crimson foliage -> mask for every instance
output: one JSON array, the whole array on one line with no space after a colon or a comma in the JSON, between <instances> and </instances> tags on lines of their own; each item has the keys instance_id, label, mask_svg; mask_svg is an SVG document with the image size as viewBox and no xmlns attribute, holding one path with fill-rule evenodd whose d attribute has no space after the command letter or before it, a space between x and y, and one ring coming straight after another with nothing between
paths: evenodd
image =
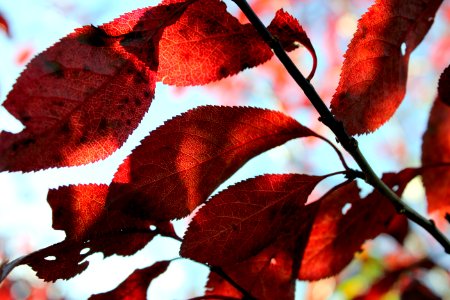
<instances>
[{"instance_id":1,"label":"crimson foliage","mask_svg":"<svg viewBox=\"0 0 450 300\"><path fill-rule=\"evenodd\" d=\"M157 234L178 239L170 222L188 215L198 208L182 241L180 256L211 266L212 272L208 281L206 295L238 298L251 296L260 299L294 299L296 280L317 280L338 274L350 262L366 240L375 238L382 233L390 233L401 242L407 230L406 217L398 215L387 199L377 190L362 198L351 169L341 172L349 178L314 202L306 202L317 184L336 173L320 176L301 174L266 174L240 182L211 197L214 190L253 157L293 139L305 137L325 139L284 113L259 108L215 106L210 105L196 108L173 118L149 134L121 165L109 185L72 185L49 191L48 198L53 214L53 228L66 231L66 240L1 266L1 280L15 267L24 264L29 265L46 281L71 278L88 268L86 257L94 253L132 255L149 243ZM156 81L178 86L201 85L220 80L266 62L274 53L250 23L243 24L228 12L224 3L218 0L165 0L159 5L133 11L99 27L87 26L80 28L34 58L21 75L4 103L5 108L26 126L19 134L0 133L0 170L5 171L33 171L49 168L81 165L105 158L119 148L138 125L154 100ZM331 110L350 135L373 132L391 118L405 96L409 56L427 34L442 0L377 0L362 17L346 53L339 84L331 102ZM408 183L418 175L423 175L430 211L443 218L450 208L450 173L444 164L450 162L449 67L439 81L439 96L434 105L423 141L422 167L384 174L382 180L400 196ZM313 76L317 62L314 48L300 23L285 11L279 10L267 29L288 52L302 45L312 54L314 65L308 79ZM95 295L91 299L144 299L150 282L166 270L171 261L162 261L135 272L117 288L107 293ZM397 269L376 286L387 291L399 277ZM349 204L351 208L343 214L344 206Z\"/></svg>"}]
</instances>

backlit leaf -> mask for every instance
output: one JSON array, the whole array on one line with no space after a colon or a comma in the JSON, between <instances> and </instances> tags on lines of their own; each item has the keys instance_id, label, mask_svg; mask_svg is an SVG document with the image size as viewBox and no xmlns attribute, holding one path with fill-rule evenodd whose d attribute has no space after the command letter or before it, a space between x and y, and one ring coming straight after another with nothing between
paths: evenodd
<instances>
[{"instance_id":1,"label":"backlit leaf","mask_svg":"<svg viewBox=\"0 0 450 300\"><path fill-rule=\"evenodd\" d=\"M100 27L88 26L78 29L32 60L17 81L4 104L7 110L26 126L20 134L0 133L0 170L19 171L29 171L52 167L79 165L103 159L121 146L129 135L137 126L150 105L153 96L157 77L165 82L178 85L204 84L236 73L246 68L255 66L269 59L273 54L250 24L242 25L226 11L225 6L221 1L190 0L186 1L165 1L159 6L136 10ZM286 13L280 10L270 27L278 36L287 50L296 49L297 42L304 43L313 54L312 46L298 22Z\"/></svg>"},{"instance_id":2,"label":"backlit leaf","mask_svg":"<svg viewBox=\"0 0 450 300\"><path fill-rule=\"evenodd\" d=\"M50 190L48 200L53 212L53 228L66 231L66 237L64 241L28 255L25 260L21 261L21 264L28 264L37 272L37 276L47 281L54 281L58 279L68 279L87 269L88 263L85 259L93 253L102 252L105 257L115 254L124 256L133 254L144 247L158 234L175 237L171 223L161 223L136 219L119 210L115 210L108 205L108 185L90 185L84 185L61 187L56 190ZM152 224L155 228L151 229Z\"/></svg>"},{"instance_id":3,"label":"backlit leaf","mask_svg":"<svg viewBox=\"0 0 450 300\"><path fill-rule=\"evenodd\" d=\"M278 251L277 247L268 247L256 255L242 262L231 265L224 268L225 272L229 276L253 296L260 300L283 299L294 299L295 290L296 272L293 272L292 257L283 252ZM211 271L206 287L205 295L218 295L238 298L241 299L241 293L232 286L224 279Z\"/></svg>"},{"instance_id":4,"label":"backlit leaf","mask_svg":"<svg viewBox=\"0 0 450 300\"><path fill-rule=\"evenodd\" d=\"M104 300L143 300L147 299L147 290L153 279L157 278L160 275L166 271L171 261L160 261L155 263L151 266L143 269L137 269L124 281L117 287L109 292L93 295L88 300Z\"/></svg>"},{"instance_id":5,"label":"backlit leaf","mask_svg":"<svg viewBox=\"0 0 450 300\"><path fill-rule=\"evenodd\" d=\"M181 86L205 84L237 73L245 69L256 66L270 59L274 54L262 39L251 24L242 24L234 17L227 12L225 3L217 0L199 0L190 6L180 18L176 26L172 26L165 30L160 43L160 54L158 79L167 84ZM274 19L268 27L269 31L277 37L288 52L297 48L299 43L304 45L311 53L314 59L314 66L310 78L314 73L317 59L312 44L298 21L283 10L279 10Z\"/></svg>"},{"instance_id":6,"label":"backlit leaf","mask_svg":"<svg viewBox=\"0 0 450 300\"><path fill-rule=\"evenodd\" d=\"M410 54L422 40L433 22L437 10L443 0L378 0L358 22L358 28L347 50L338 87L331 103L331 108L334 115L343 122L348 133L352 135L366 133L374 131L391 118L405 96L408 64Z\"/></svg>"},{"instance_id":7,"label":"backlit leaf","mask_svg":"<svg viewBox=\"0 0 450 300\"><path fill-rule=\"evenodd\" d=\"M133 152L119 168L110 186L94 184L62 187L49 192L48 200L53 212L53 228L66 231L66 240L32 256L27 262L38 272L38 276L47 280L54 280L60 278L69 278L82 271L87 263L79 264L90 254L101 251L106 257L113 254L130 255L141 249L158 233L177 238L173 230L164 221L185 216L201 203L226 179L252 157L264 151L297 137L317 135L291 118L280 113L262 109L242 107L224 107L204 106L187 112L171 120L150 134ZM80 251L89 247L89 251L81 256ZM54 256L54 260L49 262L44 259L49 256ZM151 225L156 226L156 230L149 230Z\"/></svg>"},{"instance_id":8,"label":"backlit leaf","mask_svg":"<svg viewBox=\"0 0 450 300\"><path fill-rule=\"evenodd\" d=\"M450 163L450 107L442 102L438 97L435 101L430 114L426 131L423 137L422 150L422 166L443 163ZM428 212L433 214L442 219L446 213L450 213L450 167L444 166L439 168L435 168L425 169L422 175L422 179L425 187L428 205Z\"/></svg>"},{"instance_id":9,"label":"backlit leaf","mask_svg":"<svg viewBox=\"0 0 450 300\"><path fill-rule=\"evenodd\" d=\"M164 221L186 216L207 199L212 192L250 159L265 151L298 137L316 136L316 134L293 119L279 112L255 108L237 107L203 106L189 111L168 121L145 138L129 157L129 163L122 164L117 174L129 173L127 183L110 185L109 200L114 209L125 211L131 215L147 219Z\"/></svg>"},{"instance_id":10,"label":"backlit leaf","mask_svg":"<svg viewBox=\"0 0 450 300\"><path fill-rule=\"evenodd\" d=\"M175 22L187 5L183 4L174 4L168 9L164 6L152 7L132 12L123 17L98 27L86 26L78 29L33 59L19 78L4 103L5 108L25 125L25 129L17 135L5 132L0 134L0 170L20 171L29 171L52 167L79 165L105 158L122 145L131 132L135 129L150 106L154 93L159 54L157 46L165 27ZM135 32L133 25L139 21L147 26L139 31L142 36L139 51L146 54L138 58L127 49L130 34Z\"/></svg>"},{"instance_id":11,"label":"backlit leaf","mask_svg":"<svg viewBox=\"0 0 450 300\"><path fill-rule=\"evenodd\" d=\"M241 261L255 254L260 250L275 240L282 230L290 220L305 204L309 195L316 185L324 177L295 174L288 174L284 175L265 175L244 181L230 187L215 196L203 207L199 210L190 224L181 248L181 255L201 262L213 265L224 266Z\"/></svg>"},{"instance_id":12,"label":"backlit leaf","mask_svg":"<svg viewBox=\"0 0 450 300\"><path fill-rule=\"evenodd\" d=\"M252 197L238 192L233 193L239 185L246 186L252 179L231 187L212 198L195 216L186 234L181 250L182 255L203 262L219 266L237 282L257 293L257 287L271 286L272 281L288 283L293 274L301 280L316 280L335 275L349 263L365 241L387 231L397 214L391 203L378 192L373 192L362 200L359 195L359 190L354 181L328 193L320 199L305 206L301 196L297 197L296 191L301 191L298 186L285 186L284 194L290 189L289 199L291 204L282 206L284 211L282 224L270 221L268 217L260 213L260 221L252 223L246 220L252 220L259 211L259 202L264 203L264 198L257 194ZM390 187L395 188L400 195L410 180L418 174L417 169L407 169L397 174L385 174L382 179ZM218 293L229 296L238 296L239 292L212 274L208 286L208 293L213 295ZM269 299L274 295L265 290L258 296ZM227 197L226 201L217 201L229 190L231 197ZM350 210L344 211L344 206L351 204ZM253 204L242 207L241 202ZM266 183L267 190L271 191L271 185ZM272 206L267 202L269 212ZM275 203L274 208L283 203ZM211 221L214 217L216 224ZM254 256L248 257L252 252Z\"/></svg>"},{"instance_id":13,"label":"backlit leaf","mask_svg":"<svg viewBox=\"0 0 450 300\"><path fill-rule=\"evenodd\" d=\"M341 271L353 258L355 252L360 250L361 246L366 240L374 238L382 233L389 232L392 221L396 219L397 214L391 203L376 190L363 199L360 199L359 192L355 182L353 182L325 196L321 199L307 206L303 219L313 216L311 230L306 236L307 241L304 250L300 255L302 259L299 274L299 279L306 280L316 280L334 275ZM400 196L409 181L417 175L416 170L407 169L397 174L386 173L382 179L390 188L397 186L397 192ZM351 205L350 209L344 213L343 208L347 204ZM371 224L369 227L363 224Z\"/></svg>"}]
</instances>

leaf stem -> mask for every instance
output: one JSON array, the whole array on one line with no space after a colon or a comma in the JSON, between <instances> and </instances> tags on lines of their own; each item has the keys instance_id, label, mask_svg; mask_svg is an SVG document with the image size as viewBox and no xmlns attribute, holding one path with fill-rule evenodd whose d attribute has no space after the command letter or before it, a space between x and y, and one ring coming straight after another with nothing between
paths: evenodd
<instances>
[{"instance_id":1,"label":"leaf stem","mask_svg":"<svg viewBox=\"0 0 450 300\"><path fill-rule=\"evenodd\" d=\"M268 30L245 0L232 0L242 11L263 39L273 51L288 72L300 87L318 112L320 116L319 120L332 131L341 145L353 158L361 169L365 176L365 181L372 186L389 199L392 204L396 209L398 213L403 214L407 217L430 233L444 248L446 253L450 254L450 242L442 232L438 230L433 221L426 219L406 204L385 184L381 180L375 173L361 152L355 139L347 134L342 123L335 119L331 112L317 93L315 89L299 70L284 50L282 46L279 42Z\"/></svg>"},{"instance_id":2,"label":"leaf stem","mask_svg":"<svg viewBox=\"0 0 450 300\"><path fill-rule=\"evenodd\" d=\"M348 166L342 153L331 141L324 137L320 135L316 136L320 139L321 139L331 146L337 154L343 166L346 170L350 170L350 167Z\"/></svg>"}]
</instances>

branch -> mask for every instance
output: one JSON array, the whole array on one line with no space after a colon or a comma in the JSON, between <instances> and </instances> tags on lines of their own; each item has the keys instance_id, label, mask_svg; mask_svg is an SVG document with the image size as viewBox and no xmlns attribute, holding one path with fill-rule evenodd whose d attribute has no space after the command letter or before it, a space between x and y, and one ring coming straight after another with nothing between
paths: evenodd
<instances>
[{"instance_id":1,"label":"branch","mask_svg":"<svg viewBox=\"0 0 450 300\"><path fill-rule=\"evenodd\" d=\"M438 230L433 221L426 219L406 204L388 187L381 180L375 173L361 152L355 139L347 134L342 123L335 119L331 112L310 83L303 75L288 56L279 42L268 30L245 0L233 0L246 16L262 38L270 47L291 76L303 91L320 116L319 120L331 130L343 147L353 158L361 169L365 176L365 181L372 186L389 199L399 214L403 214L409 219L423 228L433 236L444 248L446 253L450 254L450 242L442 232Z\"/></svg>"}]
</instances>

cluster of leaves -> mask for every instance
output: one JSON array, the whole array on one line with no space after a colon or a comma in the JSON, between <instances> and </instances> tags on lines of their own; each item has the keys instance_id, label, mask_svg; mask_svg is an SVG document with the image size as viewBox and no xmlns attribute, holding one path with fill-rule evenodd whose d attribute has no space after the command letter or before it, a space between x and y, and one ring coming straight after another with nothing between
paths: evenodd
<instances>
[{"instance_id":1,"label":"cluster of leaves","mask_svg":"<svg viewBox=\"0 0 450 300\"><path fill-rule=\"evenodd\" d=\"M284 113L260 108L210 105L195 108L173 118L149 134L120 166L110 184L71 185L49 191L48 198L53 214L53 229L66 231L66 240L3 265L0 274L2 280L16 266L26 264L32 267L39 277L47 281L70 278L84 271L90 263L85 259L93 253L132 255L144 247L158 234L182 241L180 255L211 267L205 295L235 298L290 299L294 297L296 280L317 280L338 274L353 258L365 241L384 233L392 234L402 243L408 229L407 217L398 214L386 197L377 190L362 198L354 178L359 174L343 163L345 171L319 176L303 174L266 174L240 182L211 197L214 191L249 160L263 152L296 138L313 137L330 142ZM218 0L164 0L160 5L131 12L99 27L87 26L78 29L33 59L19 78L4 103L4 107L26 126L19 134L0 133L0 170L5 171L34 171L47 168L76 166L104 159L119 148L138 125L154 99L156 82L179 86L201 85L222 79L267 62L274 54L252 24L244 24L227 12L225 4ZM373 132L391 118L405 95L409 55L425 37L442 0L377 0L362 17L346 53L339 84L331 102L331 110L351 135ZM450 176L446 163L450 162L449 109L450 67L440 77L437 99L431 113L423 144L422 167L384 174L382 181L400 197L409 182L418 175L423 175L430 212L442 219L449 210ZM292 51L302 44L311 54L315 63L308 79L314 76L317 60L314 48L299 22L284 10L279 10L267 28L286 51ZM150 282L166 270L171 261L160 261L151 266L137 270L112 292L92 296L92 299L144 299ZM349 178L313 202L307 202L309 195L323 179L343 173ZM199 207L182 239L176 234L170 221L188 216ZM391 284L403 273L424 265L414 262L393 272ZM342 212L349 203L352 208Z\"/></svg>"}]
</instances>

